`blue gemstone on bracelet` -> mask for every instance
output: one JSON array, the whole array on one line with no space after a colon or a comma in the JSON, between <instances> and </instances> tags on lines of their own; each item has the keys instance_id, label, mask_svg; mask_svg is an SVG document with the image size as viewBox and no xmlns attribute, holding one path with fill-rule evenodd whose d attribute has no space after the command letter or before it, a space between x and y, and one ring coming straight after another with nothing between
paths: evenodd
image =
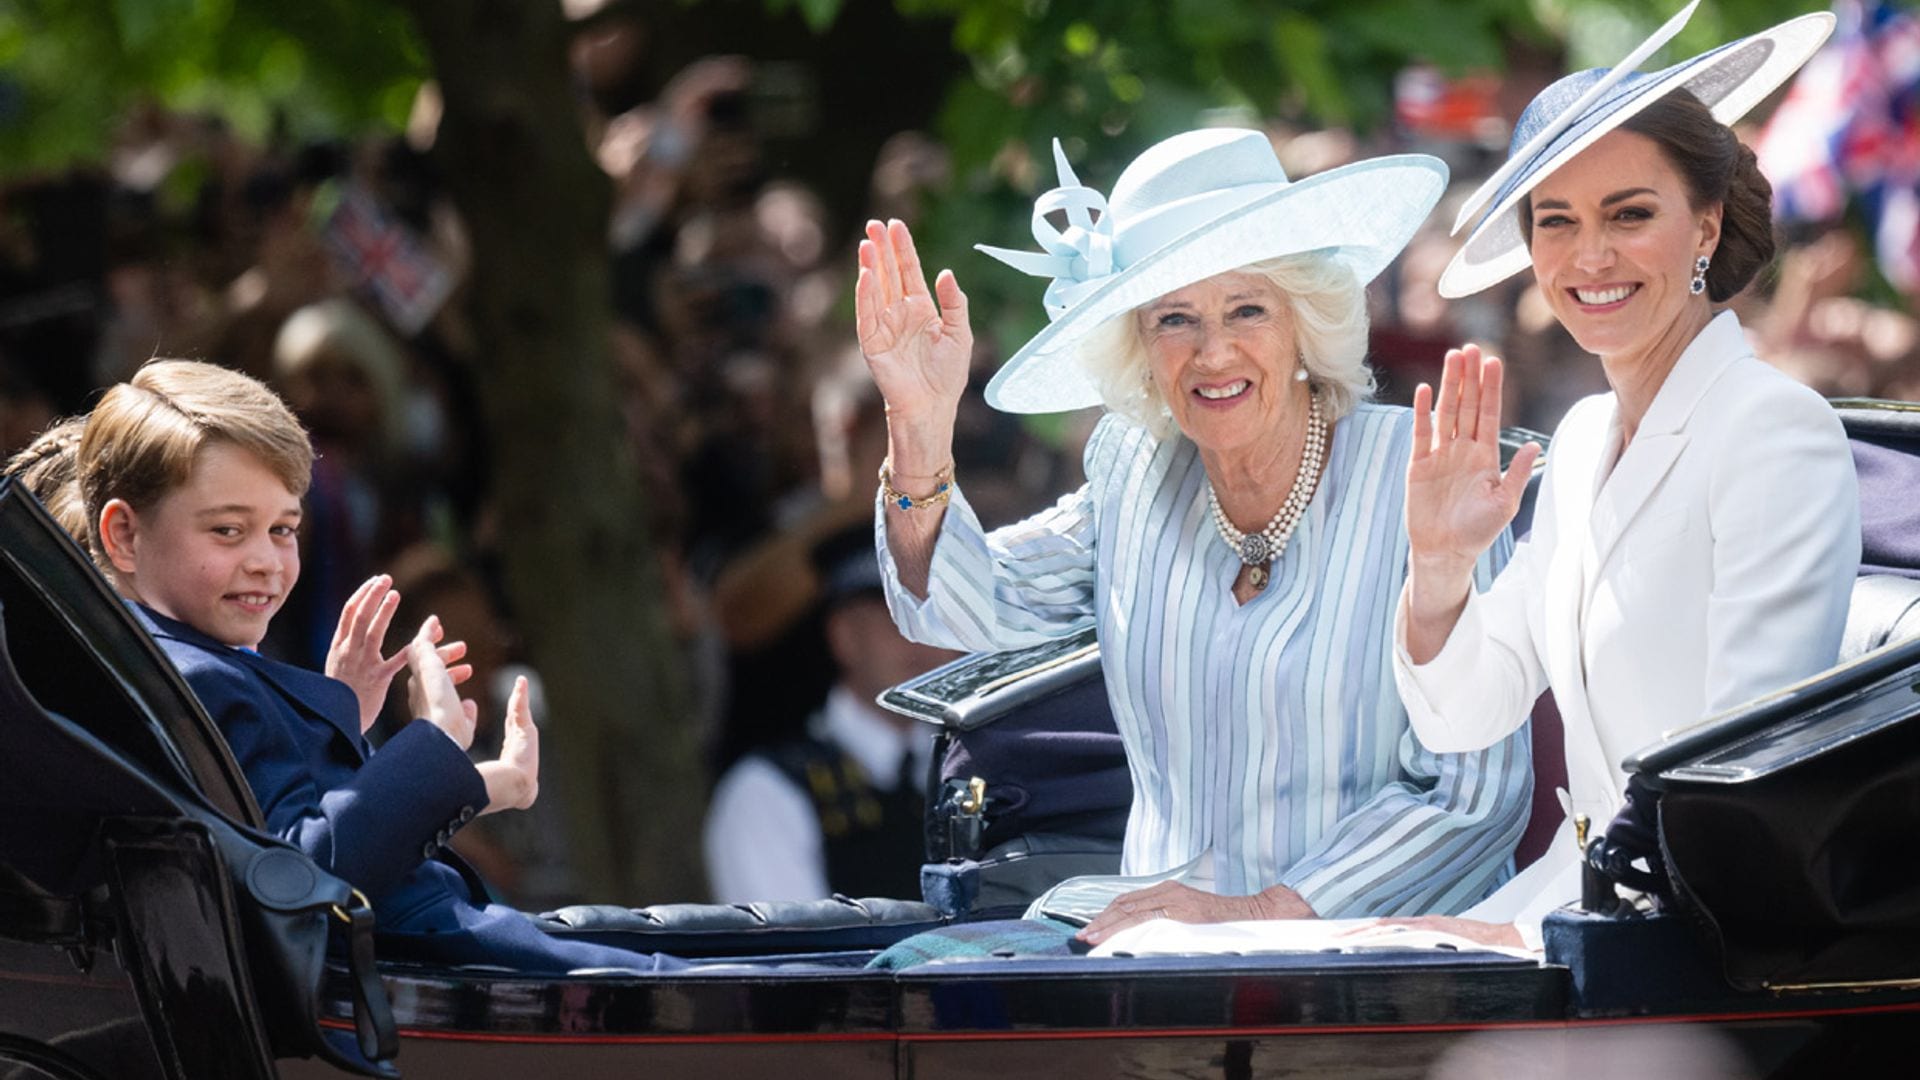
<instances>
[{"instance_id":1,"label":"blue gemstone on bracelet","mask_svg":"<svg viewBox=\"0 0 1920 1080\"><path fill-rule=\"evenodd\" d=\"M912 500L909 496L901 495L897 501L898 507L903 510L908 510L912 508Z\"/></svg>"}]
</instances>

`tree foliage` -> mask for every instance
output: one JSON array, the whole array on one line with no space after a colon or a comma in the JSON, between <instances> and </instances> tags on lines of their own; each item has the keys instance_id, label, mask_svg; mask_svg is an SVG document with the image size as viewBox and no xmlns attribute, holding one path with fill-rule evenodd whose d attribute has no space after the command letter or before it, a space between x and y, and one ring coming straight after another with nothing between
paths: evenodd
<instances>
[{"instance_id":1,"label":"tree foliage","mask_svg":"<svg viewBox=\"0 0 1920 1080\"><path fill-rule=\"evenodd\" d=\"M1431 64L1450 74L1503 71L1514 48L1565 55L1568 67L1612 64L1679 8L1679 0L1185 0L1178 4L1116 4L1042 0L896 0L901 9L954 20L954 45L971 61L971 77L952 86L935 131L955 157L957 182L921 229L931 264L959 268L980 312L998 313L998 331L1009 341L1025 338L1041 321L1036 287L1018 273L967 253L974 241L1025 247L1031 199L1055 181L1048 143L1059 137L1082 182L1105 192L1126 162L1153 141L1208 120L1279 119L1303 127L1340 126L1370 135L1390 126L1394 77L1411 63ZM1707 0L1657 61L1671 62L1809 10L1808 0Z\"/></svg>"},{"instance_id":2,"label":"tree foliage","mask_svg":"<svg viewBox=\"0 0 1920 1080\"><path fill-rule=\"evenodd\" d=\"M953 85L937 127L963 168L986 166L1010 140L1033 142L1058 134L1076 159L1103 165L1213 109L1235 109L1309 122L1374 128L1388 117L1392 77L1411 59L1457 71L1501 68L1508 41L1566 41L1575 64L1607 63L1676 7L1674 0L1185 0L1178 4L1115 4L1070 0L893 0L903 13L952 21L954 48L971 60L972 76ZM173 107L214 110L251 137L340 135L403 124L414 90L431 71L417 29L404 7L380 0L12 0L0 6L0 173L47 169L99 158L126 104L148 98ZM1668 52L1688 54L1811 8L1805 0L1709 0ZM843 0L760 0L771 16L796 10L817 31L859 14ZM670 29L673 5L648 5Z\"/></svg>"},{"instance_id":3,"label":"tree foliage","mask_svg":"<svg viewBox=\"0 0 1920 1080\"><path fill-rule=\"evenodd\" d=\"M1046 142L1059 136L1083 177L1102 189L1139 148L1205 117L1257 116L1375 131L1390 119L1393 77L1412 60L1453 72L1500 69L1515 42L1551 49L1563 41L1572 65L1609 63L1676 8L1675 0L1185 0L1178 4L1121 4L1066 0L892 0L903 13L951 22L953 46L969 61L970 74L954 83L932 128L954 154L958 182L923 228L935 257L971 269L963 253L973 240L1017 241L1034 187L1051 179ZM125 104L147 97L171 106L216 110L251 137L353 134L373 126L397 128L430 64L405 8L379 0L14 0L0 7L0 175L98 159ZM1685 56L1808 9L1807 0L1708 0L1667 52ZM770 18L796 11L816 32L860 16L860 5L838 0L759 0ZM993 267L982 282L993 292L1016 289L1017 277ZM668 34L675 5L645 5Z\"/></svg>"},{"instance_id":4,"label":"tree foliage","mask_svg":"<svg viewBox=\"0 0 1920 1080\"><path fill-rule=\"evenodd\" d=\"M415 91L429 68L408 14L377 0L13 0L0 6L0 172L46 171L99 160L128 104L148 100L175 108L215 112L248 137L338 135L403 124Z\"/></svg>"}]
</instances>

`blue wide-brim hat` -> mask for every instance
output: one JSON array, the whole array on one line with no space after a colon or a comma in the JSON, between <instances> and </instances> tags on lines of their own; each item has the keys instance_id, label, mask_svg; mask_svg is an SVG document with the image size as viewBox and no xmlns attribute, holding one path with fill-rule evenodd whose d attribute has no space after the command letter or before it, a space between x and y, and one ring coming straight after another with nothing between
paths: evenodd
<instances>
[{"instance_id":1,"label":"blue wide-brim hat","mask_svg":"<svg viewBox=\"0 0 1920 1080\"><path fill-rule=\"evenodd\" d=\"M1036 199L1031 225L1042 252L976 246L979 250L1030 275L1052 278L1042 300L1052 321L1003 364L986 388L987 403L1007 413L1049 413L1102 404L1099 388L1079 360L1079 347L1090 330L1149 301L1204 279L1269 259L1315 251L1349 268L1362 285L1371 280L1402 250L1445 190L1448 175L1445 163L1426 155L1410 154L1368 159L1290 182L1265 133L1219 128L1185 132L1150 147L1121 172L1108 198L1078 183L1056 139L1054 151L1061 184ZM1047 220L1053 212L1066 215L1065 230Z\"/></svg>"},{"instance_id":2,"label":"blue wide-brim hat","mask_svg":"<svg viewBox=\"0 0 1920 1080\"><path fill-rule=\"evenodd\" d=\"M1476 293L1530 266L1530 258L1515 207L1542 180L1605 135L1679 87L1691 91L1722 124L1730 124L1767 97L1809 59L1831 33L1836 20L1829 12L1804 15L1648 75L1636 69L1683 27L1700 1L1694 0L1611 69L1593 69L1566 76L1536 95L1516 124L1507 162L1466 201L1454 226L1456 234L1481 207L1491 206L1444 272L1437 288L1443 297L1458 298Z\"/></svg>"}]
</instances>

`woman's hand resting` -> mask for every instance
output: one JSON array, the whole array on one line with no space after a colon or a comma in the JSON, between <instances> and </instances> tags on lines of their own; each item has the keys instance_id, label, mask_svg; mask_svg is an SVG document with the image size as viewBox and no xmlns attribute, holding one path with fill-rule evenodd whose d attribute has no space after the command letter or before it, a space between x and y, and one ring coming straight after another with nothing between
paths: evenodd
<instances>
[{"instance_id":1,"label":"woman's hand resting","mask_svg":"<svg viewBox=\"0 0 1920 1080\"><path fill-rule=\"evenodd\" d=\"M1158 918L1190 923L1205 923L1318 917L1309 904L1290 888L1278 885L1254 895L1218 895L1168 880L1118 897L1105 910L1075 936L1096 946L1122 930Z\"/></svg>"},{"instance_id":2,"label":"woman's hand resting","mask_svg":"<svg viewBox=\"0 0 1920 1080\"><path fill-rule=\"evenodd\" d=\"M1526 948L1524 940L1515 926L1509 923L1497 924L1448 916L1430 915L1426 916L1383 918L1373 925L1405 927L1412 930L1422 930L1448 934L1483 945L1519 949Z\"/></svg>"}]
</instances>

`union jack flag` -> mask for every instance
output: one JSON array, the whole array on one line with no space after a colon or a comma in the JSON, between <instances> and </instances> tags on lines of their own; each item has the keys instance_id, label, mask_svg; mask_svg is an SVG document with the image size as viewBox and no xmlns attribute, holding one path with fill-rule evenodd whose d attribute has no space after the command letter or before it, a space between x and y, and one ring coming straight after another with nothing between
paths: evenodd
<instances>
[{"instance_id":1,"label":"union jack flag","mask_svg":"<svg viewBox=\"0 0 1920 1080\"><path fill-rule=\"evenodd\" d=\"M450 272L405 222L397 218L360 185L348 182L334 189L330 209L325 210L322 237L333 260L358 291L371 298L404 336L411 337L425 327L449 296L455 283Z\"/></svg>"},{"instance_id":2,"label":"union jack flag","mask_svg":"<svg viewBox=\"0 0 1920 1080\"><path fill-rule=\"evenodd\" d=\"M1883 272L1894 285L1910 293L1920 289L1920 17L1879 0L1839 0L1834 7L1839 22L1833 39L1806 65L1764 130L1756 148L1760 167L1774 185L1776 216L1785 221L1819 222L1837 219L1852 199L1856 199L1875 235L1876 252Z\"/></svg>"}]
</instances>

